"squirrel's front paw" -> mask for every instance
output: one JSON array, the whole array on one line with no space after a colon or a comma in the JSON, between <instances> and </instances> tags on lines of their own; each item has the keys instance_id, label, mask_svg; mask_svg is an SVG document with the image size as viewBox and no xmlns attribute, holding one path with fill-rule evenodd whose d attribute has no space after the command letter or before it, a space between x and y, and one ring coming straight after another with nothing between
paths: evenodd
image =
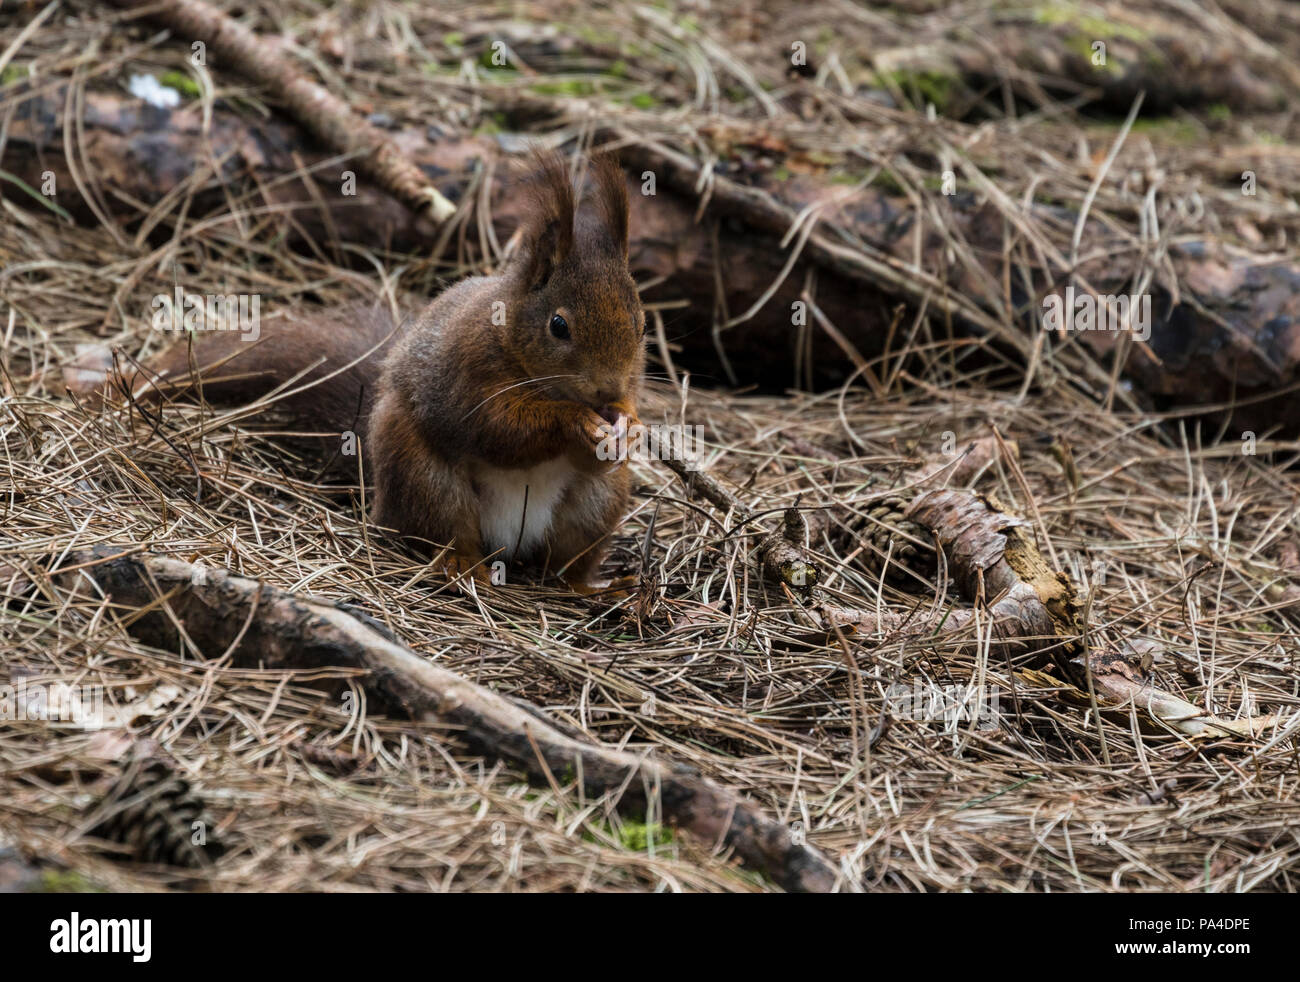
<instances>
[{"instance_id":1,"label":"squirrel's front paw","mask_svg":"<svg viewBox=\"0 0 1300 982\"><path fill-rule=\"evenodd\" d=\"M601 410L600 415L612 425L621 425L625 431L642 425L635 407L629 398L609 404Z\"/></svg>"},{"instance_id":2,"label":"squirrel's front paw","mask_svg":"<svg viewBox=\"0 0 1300 982\"><path fill-rule=\"evenodd\" d=\"M594 410L584 406L576 412L573 427L579 445L593 454L597 453L608 438L616 433L616 429L609 424L606 419Z\"/></svg>"}]
</instances>

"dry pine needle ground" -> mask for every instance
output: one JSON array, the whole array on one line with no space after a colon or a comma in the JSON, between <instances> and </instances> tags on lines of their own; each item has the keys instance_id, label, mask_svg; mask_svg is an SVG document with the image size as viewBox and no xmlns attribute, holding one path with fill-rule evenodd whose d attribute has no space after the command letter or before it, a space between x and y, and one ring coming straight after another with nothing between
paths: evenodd
<instances>
[{"instance_id":1,"label":"dry pine needle ground","mask_svg":"<svg viewBox=\"0 0 1300 982\"><path fill-rule=\"evenodd\" d=\"M817 622L802 601L760 581L748 556L756 531L729 532L722 518L658 465L636 464L640 493L609 563L658 585L638 602L580 600L525 581L466 595L367 532L358 488L328 484L248 414L173 404L157 428L137 414L88 412L46 385L78 343L94 340L125 283L127 310L143 309L154 282L128 283L135 263L105 229L71 229L36 207L7 202L0 242L6 268L0 329L5 402L0 417L0 553L37 581L69 551L101 543L134 544L360 608L427 656L479 683L528 700L604 742L686 763L750 797L878 890L1179 891L1294 890L1300 865L1300 772L1289 731L1299 701L1296 622L1275 598L1300 572L1294 445L1263 440L1250 456L1238 441L1185 420L1099 410L1062 383L990 392L923 329L907 374L877 364L886 392L856 386L819 395L753 396L657 384L647 416L704 425L706 463L754 511L807 508L814 551L833 576L821 595L853 606L898 612L958 601L943 581L894 585L849 530L890 475L992 428L1020 444L1023 478L995 464L978 484L1034 523L1039 544L1091 599L1092 628L1102 639L1154 638L1162 647L1153 667L1163 686L1226 718L1273 713L1276 723L1256 745L1140 733L1134 715L1096 716L969 642L858 638L848 645L808 640ZM584 800L571 780L543 789L456 751L445 735L370 716L359 684L343 703L283 674L228 668L212 650L188 657L138 646L104 604L52 593L13 602L0 616L0 651L11 677L104 686L116 727L92 732L37 721L0 723L0 842L71 868L108 889L178 887L229 890L772 890L703 843L647 823L620 821L606 800ZM225 855L202 875L117 861L93 846L86 821L133 745L162 748L205 802ZM193 234L191 261L226 291L335 300L376 289L356 273L268 246L229 222ZM898 694L965 686L980 677L998 701L992 720L901 712ZM315 15L315 39L399 37L412 14L379 4L378 22L342 26L309 4L289 5ZM661 30L661 49L701 55L705 96L732 56ZM396 116L411 107L360 71L346 77ZM33 41L52 53L86 41L67 24ZM141 326L108 338L136 356L158 343ZM1046 432L1069 442L1078 478L1037 438ZM420 37L453 29L450 22L418 25Z\"/></svg>"}]
</instances>

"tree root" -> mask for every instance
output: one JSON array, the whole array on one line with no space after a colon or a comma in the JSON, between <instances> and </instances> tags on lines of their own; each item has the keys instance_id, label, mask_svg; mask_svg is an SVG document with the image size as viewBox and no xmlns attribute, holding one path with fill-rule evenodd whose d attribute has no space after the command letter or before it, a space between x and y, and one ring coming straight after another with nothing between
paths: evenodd
<instances>
[{"instance_id":1,"label":"tree root","mask_svg":"<svg viewBox=\"0 0 1300 982\"><path fill-rule=\"evenodd\" d=\"M348 612L326 602L301 597L231 573L153 554L102 546L72 554L67 563L76 569L54 574L64 587L96 590L118 605L142 612L127 624L131 634L149 644L167 649L188 643L214 656L228 652L236 664L292 670L344 667L363 669L362 681L372 705L423 724L450 728L470 750L521 768L534 783L552 784L558 775L575 774L592 797L619 791L618 808L642 813L655 801L664 818L708 843L730 847L745 864L792 892L825 892L853 888L823 854L793 840L789 829L764 816L754 804L704 778L684 765L661 763L646 756L619 751L565 734L535 707L522 705L438 666ZM178 641L180 624L186 638Z\"/></svg>"}]
</instances>

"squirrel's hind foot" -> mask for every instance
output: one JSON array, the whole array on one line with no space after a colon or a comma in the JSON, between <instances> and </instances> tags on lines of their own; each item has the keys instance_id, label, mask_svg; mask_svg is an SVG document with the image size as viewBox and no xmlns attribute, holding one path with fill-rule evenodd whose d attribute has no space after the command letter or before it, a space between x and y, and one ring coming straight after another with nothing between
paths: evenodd
<instances>
[{"instance_id":1,"label":"squirrel's hind foot","mask_svg":"<svg viewBox=\"0 0 1300 982\"><path fill-rule=\"evenodd\" d=\"M598 595L603 598L620 599L631 596L631 591L636 585L637 578L633 576L616 577L609 581L576 579L570 580L566 578L564 582L569 589L576 594L584 596Z\"/></svg>"},{"instance_id":2,"label":"squirrel's hind foot","mask_svg":"<svg viewBox=\"0 0 1300 982\"><path fill-rule=\"evenodd\" d=\"M452 552L442 559L434 562L433 567L436 573L447 579L454 584L469 585L464 581L471 580L478 586L492 586L491 571L486 561L480 555Z\"/></svg>"}]
</instances>

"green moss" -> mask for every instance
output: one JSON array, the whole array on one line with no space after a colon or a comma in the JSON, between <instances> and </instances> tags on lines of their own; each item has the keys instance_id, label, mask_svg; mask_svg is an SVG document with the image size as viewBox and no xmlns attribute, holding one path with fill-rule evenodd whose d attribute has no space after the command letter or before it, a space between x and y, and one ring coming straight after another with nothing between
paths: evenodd
<instances>
[{"instance_id":1,"label":"green moss","mask_svg":"<svg viewBox=\"0 0 1300 982\"><path fill-rule=\"evenodd\" d=\"M648 110L653 108L658 105L658 100L650 94L642 92L632 96L629 102L633 107L644 110Z\"/></svg>"},{"instance_id":2,"label":"green moss","mask_svg":"<svg viewBox=\"0 0 1300 982\"><path fill-rule=\"evenodd\" d=\"M914 102L922 106L927 103L933 104L940 113L951 103L954 92L960 85L960 80L956 76L935 70L904 69L876 74L879 84L887 90L899 89Z\"/></svg>"},{"instance_id":3,"label":"green moss","mask_svg":"<svg viewBox=\"0 0 1300 982\"><path fill-rule=\"evenodd\" d=\"M158 81L163 85L174 89L187 98L198 98L201 90L197 83L185 72L174 70L162 73Z\"/></svg>"},{"instance_id":4,"label":"green moss","mask_svg":"<svg viewBox=\"0 0 1300 982\"><path fill-rule=\"evenodd\" d=\"M482 70L498 76L513 75L519 75L518 69L508 63L501 65L493 63L494 50L490 44L481 51L477 59L479 66Z\"/></svg>"},{"instance_id":5,"label":"green moss","mask_svg":"<svg viewBox=\"0 0 1300 982\"><path fill-rule=\"evenodd\" d=\"M103 893L103 889L93 883L80 873L72 870L49 870L42 873L39 882L29 890L34 893Z\"/></svg>"},{"instance_id":6,"label":"green moss","mask_svg":"<svg viewBox=\"0 0 1300 982\"><path fill-rule=\"evenodd\" d=\"M1125 73L1126 67L1123 61L1114 57L1114 53L1107 49L1104 62L1098 63L1093 62L1094 51L1092 45L1099 39L1092 35L1080 33L1068 35L1063 42L1065 49L1089 64L1093 70L1121 78Z\"/></svg>"},{"instance_id":7,"label":"green moss","mask_svg":"<svg viewBox=\"0 0 1300 982\"><path fill-rule=\"evenodd\" d=\"M27 77L30 73L29 67L25 64L9 64L0 75L0 85L6 85Z\"/></svg>"},{"instance_id":8,"label":"green moss","mask_svg":"<svg viewBox=\"0 0 1300 982\"><path fill-rule=\"evenodd\" d=\"M1231 110L1226 104L1220 103L1212 103L1206 110L1208 119L1217 123L1225 123L1231 120L1232 116Z\"/></svg>"},{"instance_id":9,"label":"green moss","mask_svg":"<svg viewBox=\"0 0 1300 982\"><path fill-rule=\"evenodd\" d=\"M855 185L861 181L866 176L861 174L857 175L847 172L832 173L828 179L831 184L840 185Z\"/></svg>"},{"instance_id":10,"label":"green moss","mask_svg":"<svg viewBox=\"0 0 1300 982\"><path fill-rule=\"evenodd\" d=\"M1089 46L1091 41L1121 38L1137 42L1149 41L1149 35L1139 28L1084 12L1077 4L1064 2L1041 5L1034 10L1034 19L1037 23L1052 26L1068 26L1074 29L1074 33L1088 36Z\"/></svg>"},{"instance_id":11,"label":"green moss","mask_svg":"<svg viewBox=\"0 0 1300 982\"><path fill-rule=\"evenodd\" d=\"M597 87L590 81L586 79L558 79L556 80L535 83L531 87L534 92L544 95L571 97L582 97L594 95Z\"/></svg>"},{"instance_id":12,"label":"green moss","mask_svg":"<svg viewBox=\"0 0 1300 982\"><path fill-rule=\"evenodd\" d=\"M628 74L628 67L627 62L622 59L618 59L609 65L606 72L611 76L617 78L625 78Z\"/></svg>"},{"instance_id":13,"label":"green moss","mask_svg":"<svg viewBox=\"0 0 1300 982\"><path fill-rule=\"evenodd\" d=\"M883 191L887 194L898 195L903 195L907 193L902 184L891 174L882 169L871 182L871 186L879 189Z\"/></svg>"},{"instance_id":14,"label":"green moss","mask_svg":"<svg viewBox=\"0 0 1300 982\"><path fill-rule=\"evenodd\" d=\"M596 843L608 843L610 839L618 842L624 849L636 852L647 852L652 843L655 848L660 848L670 845L674 840L674 831L658 823L646 823L631 819L625 819L620 822L617 833L608 821L594 821L582 832L582 838L586 841ZM596 834L593 829L599 830L600 834Z\"/></svg>"},{"instance_id":15,"label":"green moss","mask_svg":"<svg viewBox=\"0 0 1300 982\"><path fill-rule=\"evenodd\" d=\"M648 824L629 821L621 823L618 838L624 848L636 852L647 851L651 843L657 848L669 845L673 840L674 832L658 823Z\"/></svg>"},{"instance_id":16,"label":"green moss","mask_svg":"<svg viewBox=\"0 0 1300 982\"><path fill-rule=\"evenodd\" d=\"M1144 134L1154 139L1169 143L1188 144L1197 143L1204 139L1205 134L1203 128L1194 122L1188 120L1169 117L1155 117L1135 120L1131 132Z\"/></svg>"},{"instance_id":17,"label":"green moss","mask_svg":"<svg viewBox=\"0 0 1300 982\"><path fill-rule=\"evenodd\" d=\"M475 135L484 136L493 136L508 130L508 121L504 112L493 112L482 121L475 130Z\"/></svg>"}]
</instances>

